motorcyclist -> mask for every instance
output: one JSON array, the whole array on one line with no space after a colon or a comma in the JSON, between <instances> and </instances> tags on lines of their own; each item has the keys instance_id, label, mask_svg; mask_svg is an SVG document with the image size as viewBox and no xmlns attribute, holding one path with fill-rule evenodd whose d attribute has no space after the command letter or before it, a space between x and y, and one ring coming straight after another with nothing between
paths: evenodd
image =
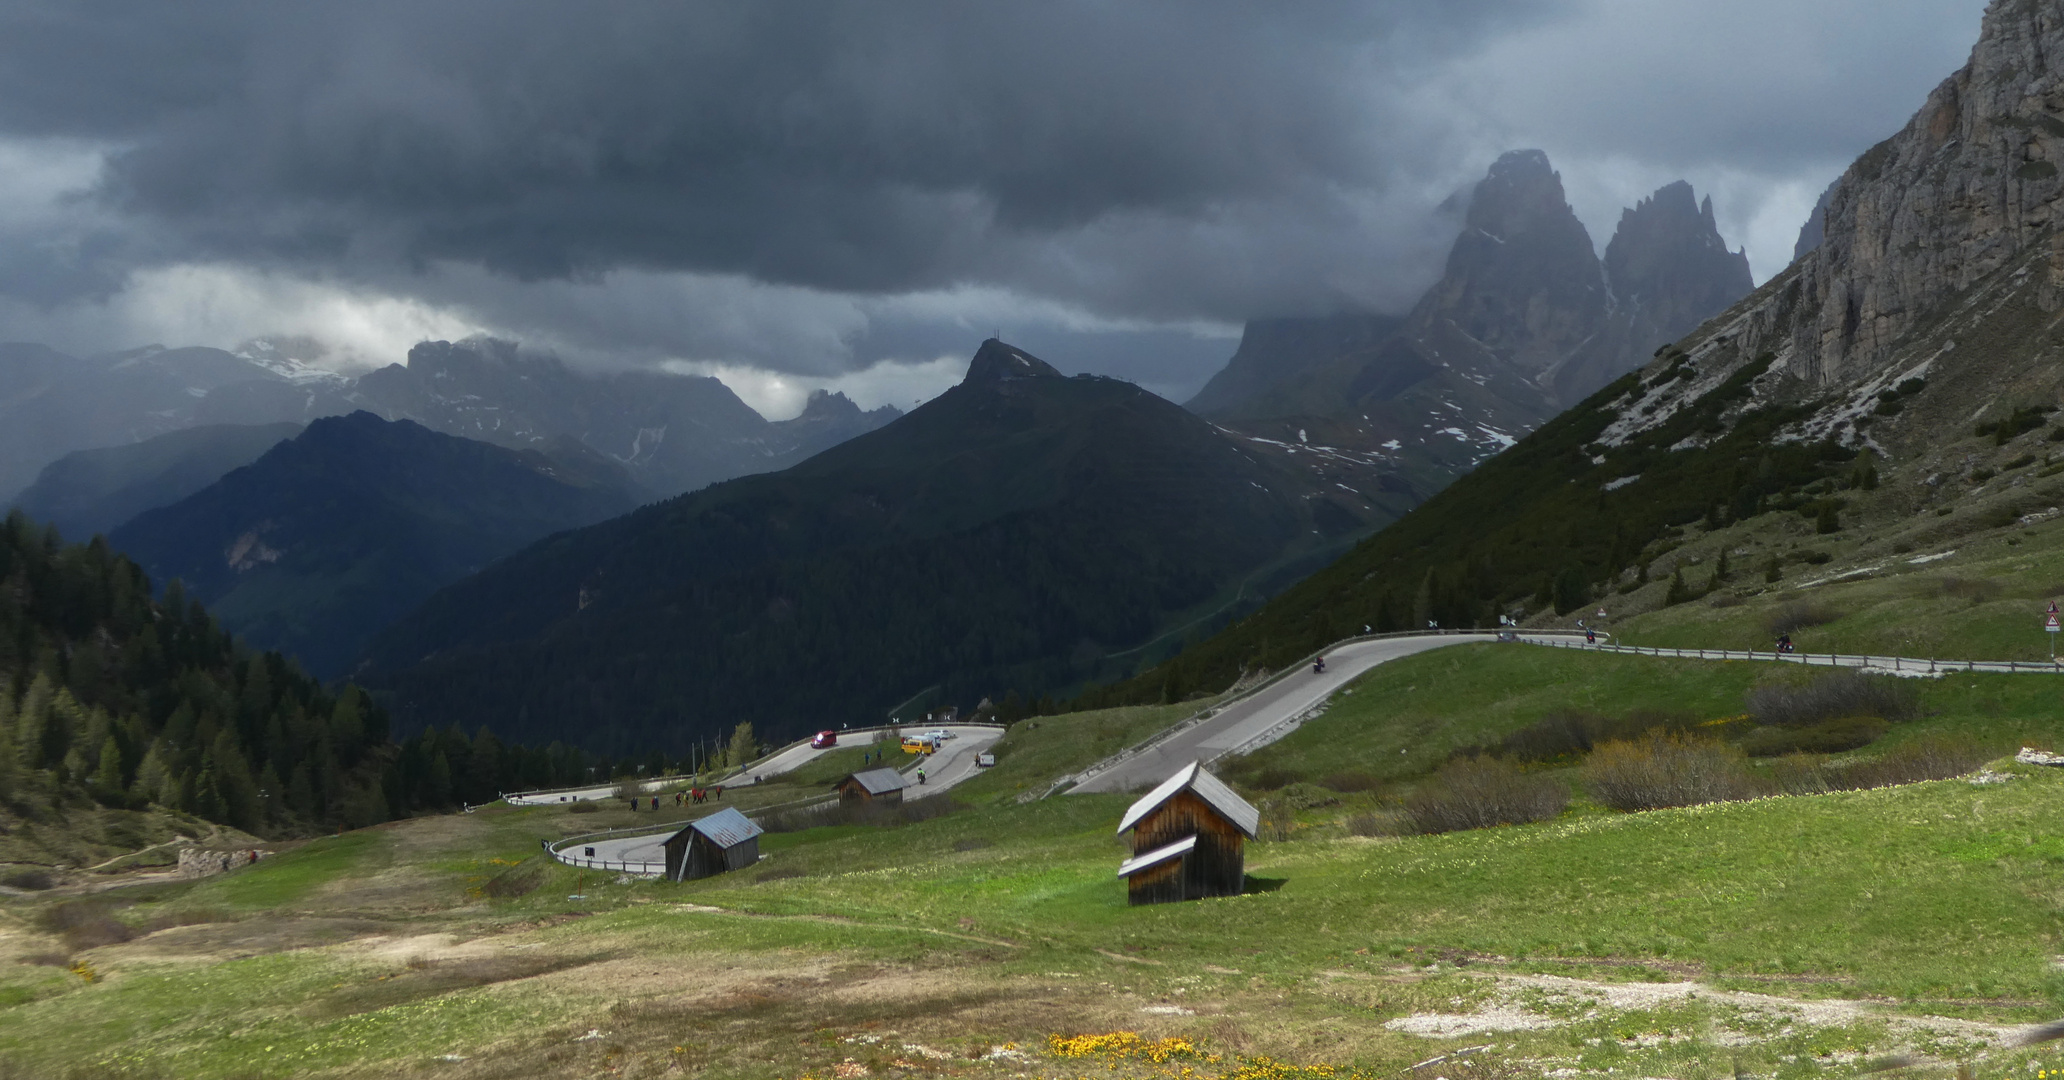
<instances>
[{"instance_id":1,"label":"motorcyclist","mask_svg":"<svg viewBox=\"0 0 2064 1080\"><path fill-rule=\"evenodd\" d=\"M1788 654L1794 652L1794 645L1788 634L1781 634L1777 641L1776 652L1783 654Z\"/></svg>"},{"instance_id":2,"label":"motorcyclist","mask_svg":"<svg viewBox=\"0 0 2064 1080\"><path fill-rule=\"evenodd\" d=\"M921 785L925 784L926 780L926 774L924 769L921 765L916 772L918 783Z\"/></svg>"},{"instance_id":3,"label":"motorcyclist","mask_svg":"<svg viewBox=\"0 0 2064 1080\"><path fill-rule=\"evenodd\" d=\"M1595 630L1587 628L1585 632L1587 644L1596 644L1597 639Z\"/></svg>"},{"instance_id":4,"label":"motorcyclist","mask_svg":"<svg viewBox=\"0 0 2064 1080\"><path fill-rule=\"evenodd\" d=\"M1325 658L1322 656L1315 658L1313 669L1315 674L1322 673L1325 671Z\"/></svg>"}]
</instances>

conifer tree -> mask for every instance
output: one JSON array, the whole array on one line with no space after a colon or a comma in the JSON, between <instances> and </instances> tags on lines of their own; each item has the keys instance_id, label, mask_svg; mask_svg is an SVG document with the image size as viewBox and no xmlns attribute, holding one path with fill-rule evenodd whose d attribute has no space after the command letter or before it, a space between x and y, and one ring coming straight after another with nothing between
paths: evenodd
<instances>
[{"instance_id":1,"label":"conifer tree","mask_svg":"<svg viewBox=\"0 0 2064 1080\"><path fill-rule=\"evenodd\" d=\"M110 734L104 739L100 750L97 770L95 776L95 785L103 794L112 795L121 794L124 790L120 747L114 736Z\"/></svg>"},{"instance_id":2,"label":"conifer tree","mask_svg":"<svg viewBox=\"0 0 2064 1080\"><path fill-rule=\"evenodd\" d=\"M1694 598L1684 581L1681 563L1673 572L1664 602L1664 606L1672 606L1686 602Z\"/></svg>"},{"instance_id":3,"label":"conifer tree","mask_svg":"<svg viewBox=\"0 0 2064 1080\"><path fill-rule=\"evenodd\" d=\"M19 705L15 727L20 762L25 768L38 769L46 766L46 746L54 688L48 674L39 672Z\"/></svg>"}]
</instances>

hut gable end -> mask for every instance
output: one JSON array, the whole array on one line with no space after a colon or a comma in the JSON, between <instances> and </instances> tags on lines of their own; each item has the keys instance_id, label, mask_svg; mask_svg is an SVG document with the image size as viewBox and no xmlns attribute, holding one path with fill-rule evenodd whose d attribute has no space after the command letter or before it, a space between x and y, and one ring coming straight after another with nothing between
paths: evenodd
<instances>
[{"instance_id":1,"label":"hut gable end","mask_svg":"<svg viewBox=\"0 0 2064 1080\"><path fill-rule=\"evenodd\" d=\"M1147 904L1240 894L1244 887L1244 841L1256 832L1260 817L1253 807L1193 762L1131 806L1121 821L1119 832L1132 831L1133 856L1119 870L1128 883L1128 898L1131 904Z\"/></svg>"},{"instance_id":2,"label":"hut gable end","mask_svg":"<svg viewBox=\"0 0 2064 1080\"><path fill-rule=\"evenodd\" d=\"M1250 839L1258 835L1259 811L1211 774L1203 770L1200 763L1192 762L1132 805L1121 820L1117 832L1124 833L1177 797L1186 794L1200 801Z\"/></svg>"}]
</instances>

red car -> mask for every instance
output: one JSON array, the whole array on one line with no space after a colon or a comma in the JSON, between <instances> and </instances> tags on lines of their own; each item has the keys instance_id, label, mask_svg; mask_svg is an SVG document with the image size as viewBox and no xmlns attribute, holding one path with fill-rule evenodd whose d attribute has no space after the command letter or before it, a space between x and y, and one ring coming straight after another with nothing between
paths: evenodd
<instances>
[{"instance_id":1,"label":"red car","mask_svg":"<svg viewBox=\"0 0 2064 1080\"><path fill-rule=\"evenodd\" d=\"M825 730L819 732L811 741L811 747L821 749L837 746L837 733L832 730Z\"/></svg>"}]
</instances>

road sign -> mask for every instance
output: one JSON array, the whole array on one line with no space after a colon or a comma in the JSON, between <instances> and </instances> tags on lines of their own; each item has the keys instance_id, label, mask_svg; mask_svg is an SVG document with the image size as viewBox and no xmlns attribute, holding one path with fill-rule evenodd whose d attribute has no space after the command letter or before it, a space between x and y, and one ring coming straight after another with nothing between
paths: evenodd
<instances>
[{"instance_id":1,"label":"road sign","mask_svg":"<svg viewBox=\"0 0 2064 1080\"><path fill-rule=\"evenodd\" d=\"M2058 614L2052 614L2048 616L2045 627L2046 632L2055 633L2060 632L2060 626Z\"/></svg>"}]
</instances>

